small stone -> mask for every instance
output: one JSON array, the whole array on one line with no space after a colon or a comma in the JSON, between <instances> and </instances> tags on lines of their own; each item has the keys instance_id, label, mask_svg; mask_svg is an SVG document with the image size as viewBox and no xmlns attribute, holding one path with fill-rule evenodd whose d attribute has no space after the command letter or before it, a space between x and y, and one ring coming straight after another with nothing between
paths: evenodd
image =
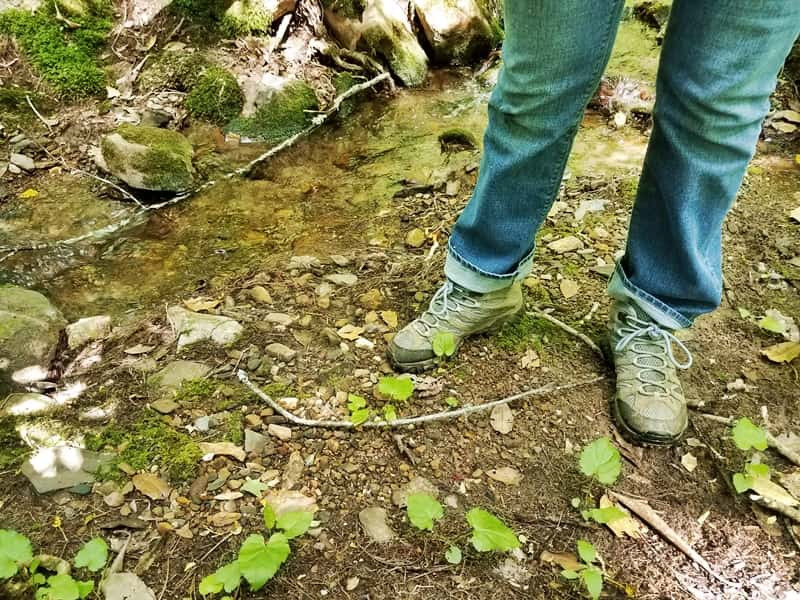
<instances>
[{"instance_id":1,"label":"small stone","mask_svg":"<svg viewBox=\"0 0 800 600\"><path fill-rule=\"evenodd\" d=\"M240 338L243 331L242 326L235 320L224 316L205 314L190 311L178 306L172 306L167 309L167 316L168 320L178 335L177 346L179 350L186 346L204 341L210 341L221 346L230 346Z\"/></svg>"},{"instance_id":2,"label":"small stone","mask_svg":"<svg viewBox=\"0 0 800 600\"><path fill-rule=\"evenodd\" d=\"M251 452L257 454L262 454L269 440L267 436L249 429L245 429L244 435L245 435L244 447L246 452Z\"/></svg>"},{"instance_id":3,"label":"small stone","mask_svg":"<svg viewBox=\"0 0 800 600\"><path fill-rule=\"evenodd\" d=\"M377 543L385 543L395 539L396 535L387 522L387 514L386 510L380 507L368 507L359 512L359 520L367 536Z\"/></svg>"},{"instance_id":4,"label":"small stone","mask_svg":"<svg viewBox=\"0 0 800 600\"><path fill-rule=\"evenodd\" d=\"M276 343L269 344L265 349L267 353L283 361L288 362L294 359L298 352L283 344L275 342Z\"/></svg>"},{"instance_id":5,"label":"small stone","mask_svg":"<svg viewBox=\"0 0 800 600\"><path fill-rule=\"evenodd\" d=\"M380 307L382 300L382 294L377 288L373 288L358 297L359 303L365 308L371 310L375 310Z\"/></svg>"},{"instance_id":6,"label":"small stone","mask_svg":"<svg viewBox=\"0 0 800 600\"><path fill-rule=\"evenodd\" d=\"M347 272L340 273L330 274L325 276L325 280L340 286L351 286L358 282L358 278L355 274Z\"/></svg>"},{"instance_id":7,"label":"small stone","mask_svg":"<svg viewBox=\"0 0 800 600\"><path fill-rule=\"evenodd\" d=\"M423 230L418 228L415 228L408 232L405 239L405 244L413 248L419 248L424 244L426 240L426 236Z\"/></svg>"},{"instance_id":8,"label":"small stone","mask_svg":"<svg viewBox=\"0 0 800 600\"><path fill-rule=\"evenodd\" d=\"M108 507L116 508L121 506L125 501L125 496L121 493L117 491L114 491L105 496L103 500Z\"/></svg>"},{"instance_id":9,"label":"small stone","mask_svg":"<svg viewBox=\"0 0 800 600\"><path fill-rule=\"evenodd\" d=\"M571 298L578 294L579 290L579 286L577 282L571 279L564 279L559 283L560 290L564 298L567 299Z\"/></svg>"},{"instance_id":10,"label":"small stone","mask_svg":"<svg viewBox=\"0 0 800 600\"><path fill-rule=\"evenodd\" d=\"M251 413L245 416L245 422L248 426L252 428L259 427L262 425L263 421L259 415Z\"/></svg>"},{"instance_id":11,"label":"small stone","mask_svg":"<svg viewBox=\"0 0 800 600\"><path fill-rule=\"evenodd\" d=\"M289 441L292 437L292 429L288 427L272 423L269 425L267 430L269 434L274 436L283 441Z\"/></svg>"},{"instance_id":12,"label":"small stone","mask_svg":"<svg viewBox=\"0 0 800 600\"><path fill-rule=\"evenodd\" d=\"M173 361L165 366L162 370L152 376L150 380L160 391L165 392L176 391L181 385L185 381L196 379L201 379L209 373L210 367L198 362L186 361Z\"/></svg>"},{"instance_id":13,"label":"small stone","mask_svg":"<svg viewBox=\"0 0 800 600\"><path fill-rule=\"evenodd\" d=\"M577 237L571 235L551 242L546 246L551 250L559 254L582 249L584 246L583 242Z\"/></svg>"},{"instance_id":14,"label":"small stone","mask_svg":"<svg viewBox=\"0 0 800 600\"><path fill-rule=\"evenodd\" d=\"M33 159L25 155L17 153L11 153L10 156L10 164L15 165L21 169L27 171L31 171L36 168L35 163Z\"/></svg>"},{"instance_id":15,"label":"small stone","mask_svg":"<svg viewBox=\"0 0 800 600\"><path fill-rule=\"evenodd\" d=\"M265 316L264 320L267 322L287 327L292 324L295 320L295 318L287 314L283 313L270 313Z\"/></svg>"},{"instance_id":16,"label":"small stone","mask_svg":"<svg viewBox=\"0 0 800 600\"><path fill-rule=\"evenodd\" d=\"M83 318L71 324L66 327L67 342L70 349L77 349L92 341L104 339L110 335L112 322L110 316L105 315Z\"/></svg>"},{"instance_id":17,"label":"small stone","mask_svg":"<svg viewBox=\"0 0 800 600\"><path fill-rule=\"evenodd\" d=\"M180 407L175 401L169 398L164 398L159 400L155 401L150 404L151 408L162 414L171 414Z\"/></svg>"},{"instance_id":18,"label":"small stone","mask_svg":"<svg viewBox=\"0 0 800 600\"><path fill-rule=\"evenodd\" d=\"M267 289L262 286L258 285L251 288L247 291L248 295L255 301L264 304L273 304L273 300L270 294Z\"/></svg>"},{"instance_id":19,"label":"small stone","mask_svg":"<svg viewBox=\"0 0 800 600\"><path fill-rule=\"evenodd\" d=\"M350 592L351 591L355 590L358 586L360 582L360 578L356 576L346 579L346 591Z\"/></svg>"}]
</instances>

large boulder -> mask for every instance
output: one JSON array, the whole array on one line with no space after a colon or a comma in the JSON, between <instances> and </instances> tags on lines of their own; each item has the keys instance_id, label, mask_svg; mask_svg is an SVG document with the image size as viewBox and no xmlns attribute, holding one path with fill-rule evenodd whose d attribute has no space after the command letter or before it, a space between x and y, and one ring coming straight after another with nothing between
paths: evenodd
<instances>
[{"instance_id":1,"label":"large boulder","mask_svg":"<svg viewBox=\"0 0 800 600\"><path fill-rule=\"evenodd\" d=\"M486 56L493 48L496 42L496 35L476 0L414 0L415 10L426 38L432 50L434 60L439 63L460 65L469 64Z\"/></svg>"},{"instance_id":2,"label":"large boulder","mask_svg":"<svg viewBox=\"0 0 800 600\"><path fill-rule=\"evenodd\" d=\"M15 286L0 286L0 380L11 380L24 371L45 373L53 357L60 334L66 323L60 311L44 296L38 292Z\"/></svg>"},{"instance_id":3,"label":"large boulder","mask_svg":"<svg viewBox=\"0 0 800 600\"><path fill-rule=\"evenodd\" d=\"M131 0L128 5L127 16L125 23L125 27L142 27L148 25L159 13L173 2L173 0Z\"/></svg>"},{"instance_id":4,"label":"large boulder","mask_svg":"<svg viewBox=\"0 0 800 600\"><path fill-rule=\"evenodd\" d=\"M134 188L155 191L175 192L184 191L192 187L195 173L192 163L193 153L192 145L184 136L177 132L160 128L125 124L121 126L114 132L104 137L101 142L102 162L105 169Z\"/></svg>"},{"instance_id":5,"label":"large boulder","mask_svg":"<svg viewBox=\"0 0 800 600\"><path fill-rule=\"evenodd\" d=\"M235 0L225 12L223 18L223 26L230 33L236 35L247 35L255 33L266 33L274 22L295 9L297 0Z\"/></svg>"},{"instance_id":6,"label":"large boulder","mask_svg":"<svg viewBox=\"0 0 800 600\"><path fill-rule=\"evenodd\" d=\"M408 19L408 3L396 0L370 0L361 17L360 36L357 46L387 62L391 71L407 86L412 87L422 84L427 72L428 58L414 34Z\"/></svg>"}]
</instances>

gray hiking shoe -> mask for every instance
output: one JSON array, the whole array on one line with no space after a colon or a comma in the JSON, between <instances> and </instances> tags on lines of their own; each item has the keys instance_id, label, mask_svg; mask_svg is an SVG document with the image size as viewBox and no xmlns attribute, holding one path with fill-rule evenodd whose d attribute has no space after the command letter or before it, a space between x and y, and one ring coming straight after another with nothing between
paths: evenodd
<instances>
[{"instance_id":1,"label":"gray hiking shoe","mask_svg":"<svg viewBox=\"0 0 800 600\"><path fill-rule=\"evenodd\" d=\"M613 402L613 411L616 422L622 433L636 442L655 445L669 445L680 439L689 424L686 402L676 369L688 369L692 363L692 357L685 345L670 332L660 327L645 313L632 304L617 300L612 305L609 325L611 346L616 373L616 395ZM673 352L673 343L687 356L686 362L679 362Z\"/></svg>"},{"instance_id":2,"label":"gray hiking shoe","mask_svg":"<svg viewBox=\"0 0 800 600\"><path fill-rule=\"evenodd\" d=\"M523 297L520 283L516 283L505 289L484 294L474 293L448 281L434 295L427 310L397 333L389 346L389 355L395 367L403 371L419 372L434 366L436 358L433 348L433 339L438 332L449 332L454 334L457 349L465 338L472 335L494 331L506 321L520 312L523 305Z\"/></svg>"}]
</instances>

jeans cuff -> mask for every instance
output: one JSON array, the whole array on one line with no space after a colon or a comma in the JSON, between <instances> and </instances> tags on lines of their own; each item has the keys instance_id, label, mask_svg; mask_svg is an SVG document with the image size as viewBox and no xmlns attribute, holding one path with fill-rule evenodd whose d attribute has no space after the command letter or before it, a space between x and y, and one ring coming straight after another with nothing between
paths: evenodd
<instances>
[{"instance_id":1,"label":"jeans cuff","mask_svg":"<svg viewBox=\"0 0 800 600\"><path fill-rule=\"evenodd\" d=\"M648 314L657 324L668 329L683 329L691 326L693 322L658 299L632 284L624 272L620 261L618 262L608 285L608 292L611 297L618 300L631 302Z\"/></svg>"},{"instance_id":2,"label":"jeans cuff","mask_svg":"<svg viewBox=\"0 0 800 600\"><path fill-rule=\"evenodd\" d=\"M533 258L533 252L520 263L514 272L507 274L494 274L483 270L466 260L455 252L451 246L449 246L444 269L446 277L459 286L476 293L488 293L507 288L528 276L532 268Z\"/></svg>"}]
</instances>

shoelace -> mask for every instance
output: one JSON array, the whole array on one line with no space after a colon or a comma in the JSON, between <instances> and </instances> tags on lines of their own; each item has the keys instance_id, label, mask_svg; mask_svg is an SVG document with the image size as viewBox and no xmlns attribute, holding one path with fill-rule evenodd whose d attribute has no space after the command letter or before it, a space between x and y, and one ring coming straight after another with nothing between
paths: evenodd
<instances>
[{"instance_id":1,"label":"shoelace","mask_svg":"<svg viewBox=\"0 0 800 600\"><path fill-rule=\"evenodd\" d=\"M414 328L420 335L427 336L431 333L432 329L437 326L440 322L447 319L451 313L458 312L463 308L476 308L479 304L475 300L467 296L461 296L455 293L455 285L451 282L447 281L437 291L432 298L428 309L416 320L412 324Z\"/></svg>"}]
</instances>

